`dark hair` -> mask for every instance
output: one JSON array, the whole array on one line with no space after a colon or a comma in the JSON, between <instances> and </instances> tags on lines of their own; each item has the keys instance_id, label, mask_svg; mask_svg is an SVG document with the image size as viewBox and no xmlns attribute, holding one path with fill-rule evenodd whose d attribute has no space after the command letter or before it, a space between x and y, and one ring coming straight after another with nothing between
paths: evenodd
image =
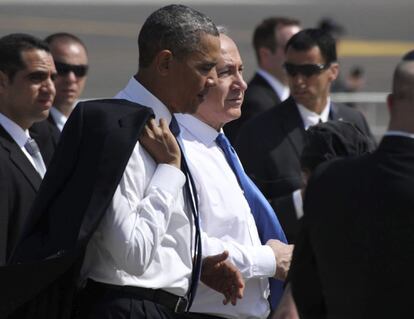
<instances>
[{"instance_id":1,"label":"dark hair","mask_svg":"<svg viewBox=\"0 0 414 319\"><path fill-rule=\"evenodd\" d=\"M354 124L344 121L328 121L328 122L318 124L309 128L306 132L306 143L300 158L302 169L311 172L320 164L324 162L335 158L357 156L372 152L375 148L375 143L372 138L366 135L358 128Z\"/></svg>"},{"instance_id":2,"label":"dark hair","mask_svg":"<svg viewBox=\"0 0 414 319\"><path fill-rule=\"evenodd\" d=\"M45 42L40 39L28 34L18 33L13 33L0 38L0 70L6 74L10 80L14 80L13 79L16 73L26 67L22 58L22 52L32 50L42 50L48 52L50 52L49 48L46 42Z\"/></svg>"},{"instance_id":3,"label":"dark hair","mask_svg":"<svg viewBox=\"0 0 414 319\"><path fill-rule=\"evenodd\" d=\"M284 17L271 17L266 19L265 19L255 28L253 36L253 46L255 50L256 57L258 62L260 62L259 49L263 47L267 48L273 52L275 51L278 45L276 37L276 32L278 28L286 26L300 26L300 21L296 19Z\"/></svg>"},{"instance_id":4,"label":"dark hair","mask_svg":"<svg viewBox=\"0 0 414 319\"><path fill-rule=\"evenodd\" d=\"M414 61L414 50L412 50L408 52L403 56L402 60L405 61Z\"/></svg>"},{"instance_id":5,"label":"dark hair","mask_svg":"<svg viewBox=\"0 0 414 319\"><path fill-rule=\"evenodd\" d=\"M139 34L138 40L139 56L139 67L148 67L151 63L158 52L165 49L169 50L178 58L183 58L189 53L193 52L199 49L201 35L207 34L219 37L218 30L210 18L203 14L189 7L182 5L170 5L159 9L151 14L146 20Z\"/></svg>"},{"instance_id":6,"label":"dark hair","mask_svg":"<svg viewBox=\"0 0 414 319\"><path fill-rule=\"evenodd\" d=\"M333 37L327 32L323 30L319 29L305 29L297 33L291 37L287 44L285 50L287 51L289 47L297 51L307 51L311 49L316 46L319 47L321 54L324 59L326 64L329 64L337 61L336 43Z\"/></svg>"},{"instance_id":7,"label":"dark hair","mask_svg":"<svg viewBox=\"0 0 414 319\"><path fill-rule=\"evenodd\" d=\"M45 42L49 44L49 47L53 42L58 41L60 41L70 43L76 43L80 45L87 51L87 49L83 41L78 37L70 33L64 32L57 32L59 33L54 33L48 36L44 39Z\"/></svg>"}]
</instances>

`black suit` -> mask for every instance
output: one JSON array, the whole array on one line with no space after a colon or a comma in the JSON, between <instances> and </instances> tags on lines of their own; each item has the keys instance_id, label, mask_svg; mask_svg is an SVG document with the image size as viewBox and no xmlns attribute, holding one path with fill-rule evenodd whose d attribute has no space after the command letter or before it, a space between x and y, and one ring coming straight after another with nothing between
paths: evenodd
<instances>
[{"instance_id":1,"label":"black suit","mask_svg":"<svg viewBox=\"0 0 414 319\"><path fill-rule=\"evenodd\" d=\"M263 78L260 74L256 73L252 80L248 83L248 87L245 93L244 101L242 105L242 113L240 118L230 122L224 126L224 130L227 137L228 137L232 144L234 144L240 131L240 129L244 123L263 112L270 109L281 102L280 98L265 78Z\"/></svg>"},{"instance_id":2,"label":"black suit","mask_svg":"<svg viewBox=\"0 0 414 319\"><path fill-rule=\"evenodd\" d=\"M11 262L24 262L11 269L7 269L2 273L0 268L0 278L7 278L7 272L22 273L22 276L13 276L13 280L2 282L1 289L8 290L7 298L0 299L0 313L4 314L23 304L26 300L33 300L17 311L13 318L66 318L70 314L74 290L85 247L111 200L144 124L152 114L151 109L123 100L97 100L79 103L66 125L57 148L26 223L23 239L18 246ZM27 272L24 268L26 262L32 262L30 282L27 286Z\"/></svg>"},{"instance_id":3,"label":"black suit","mask_svg":"<svg viewBox=\"0 0 414 319\"><path fill-rule=\"evenodd\" d=\"M21 234L23 225L42 180L40 176L27 157L9 134L8 134L0 124L0 265L5 264L16 244L18 239ZM30 133L37 143L46 166L49 162L52 156L54 149L49 138L45 133L47 129L44 124L35 124L37 128L37 133L31 132Z\"/></svg>"},{"instance_id":4,"label":"black suit","mask_svg":"<svg viewBox=\"0 0 414 319\"><path fill-rule=\"evenodd\" d=\"M383 139L378 148L373 154L354 159L337 160L320 166L310 179L305 198L303 224L297 239L290 274L293 295L299 310L304 318L413 318L412 294L414 283L413 269L414 265L414 140L410 138L388 136Z\"/></svg>"},{"instance_id":5,"label":"black suit","mask_svg":"<svg viewBox=\"0 0 414 319\"><path fill-rule=\"evenodd\" d=\"M292 242L297 228L297 220L291 196L292 192L302 187L303 182L301 172L300 158L305 142L305 131L303 122L294 99L291 97L285 101L253 119L242 128L236 144L236 149L246 171L271 203L279 218L289 241ZM367 122L361 113L348 107L336 104L331 105L330 119L335 120L341 119L353 123L366 134L371 136Z\"/></svg>"}]
</instances>

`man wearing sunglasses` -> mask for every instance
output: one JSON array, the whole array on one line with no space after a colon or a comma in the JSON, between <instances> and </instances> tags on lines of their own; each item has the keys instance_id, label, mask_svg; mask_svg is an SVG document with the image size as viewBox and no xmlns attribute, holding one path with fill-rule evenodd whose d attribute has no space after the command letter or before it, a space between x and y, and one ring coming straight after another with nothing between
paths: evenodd
<instances>
[{"instance_id":1,"label":"man wearing sunglasses","mask_svg":"<svg viewBox=\"0 0 414 319\"><path fill-rule=\"evenodd\" d=\"M330 88L333 81L337 78L339 70L337 59L335 40L327 33L319 29L306 29L293 36L286 45L286 61L284 65L287 75L291 96L285 101L247 123L241 130L236 147L240 158L246 170L270 202L277 213L289 241L293 243L298 224L298 220L302 215L302 199L301 190L303 183L299 159L305 142L305 132L310 126L330 120L344 120L354 124L367 135L372 136L367 123L362 114L357 111L345 106L332 103L330 97Z\"/></svg>"},{"instance_id":2,"label":"man wearing sunglasses","mask_svg":"<svg viewBox=\"0 0 414 319\"><path fill-rule=\"evenodd\" d=\"M55 33L48 36L45 40L48 43L53 56L57 72L57 76L55 81L56 95L48 120L61 132L76 103L83 91L86 83L88 67L88 59L86 47L82 41L75 35L67 33Z\"/></svg>"}]
</instances>

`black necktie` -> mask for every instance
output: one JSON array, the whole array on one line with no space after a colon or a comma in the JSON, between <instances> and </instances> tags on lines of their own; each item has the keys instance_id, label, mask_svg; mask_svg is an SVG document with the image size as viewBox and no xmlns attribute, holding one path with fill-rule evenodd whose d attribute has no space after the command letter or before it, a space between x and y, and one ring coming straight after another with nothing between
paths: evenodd
<instances>
[{"instance_id":1,"label":"black necktie","mask_svg":"<svg viewBox=\"0 0 414 319\"><path fill-rule=\"evenodd\" d=\"M190 308L193 302L196 292L201 273L202 253L201 238L199 222L198 203L197 194L194 181L192 177L186 161L185 156L180 144L178 143L181 153L181 169L186 177L185 190L190 203L191 208L194 220L195 228L195 242L194 247L193 268L192 277L189 290L187 294L188 301L189 301L187 310ZM170 125L170 129L173 134L177 137L180 133L180 129L177 122L175 117L173 115Z\"/></svg>"}]
</instances>

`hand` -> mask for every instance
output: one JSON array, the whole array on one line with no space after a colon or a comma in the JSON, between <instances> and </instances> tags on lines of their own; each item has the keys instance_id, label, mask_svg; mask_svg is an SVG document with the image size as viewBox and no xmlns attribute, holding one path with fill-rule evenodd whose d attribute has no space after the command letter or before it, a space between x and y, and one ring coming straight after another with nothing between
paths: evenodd
<instances>
[{"instance_id":1,"label":"hand","mask_svg":"<svg viewBox=\"0 0 414 319\"><path fill-rule=\"evenodd\" d=\"M139 140L142 145L158 164L163 163L172 165L180 169L181 161L181 152L175 137L171 132L165 120L160 118L160 126L157 125L154 119L150 119L145 126Z\"/></svg>"},{"instance_id":2,"label":"hand","mask_svg":"<svg viewBox=\"0 0 414 319\"><path fill-rule=\"evenodd\" d=\"M278 306L271 318L274 319L299 319L299 317L296 305L292 295L291 287L290 282L286 287L283 294Z\"/></svg>"},{"instance_id":3,"label":"hand","mask_svg":"<svg viewBox=\"0 0 414 319\"><path fill-rule=\"evenodd\" d=\"M271 239L265 244L271 247L275 255L276 261L276 273L274 278L284 281L286 279L290 266L294 245L289 245L282 242L278 240Z\"/></svg>"},{"instance_id":4,"label":"hand","mask_svg":"<svg viewBox=\"0 0 414 319\"><path fill-rule=\"evenodd\" d=\"M244 281L240 272L230 261L226 260L229 254L227 250L222 253L217 255L205 257L203 260L201 275L201 281L209 287L223 294L225 298L222 303L225 305L230 301L232 305L236 305L238 299L243 298L244 286Z\"/></svg>"}]
</instances>

